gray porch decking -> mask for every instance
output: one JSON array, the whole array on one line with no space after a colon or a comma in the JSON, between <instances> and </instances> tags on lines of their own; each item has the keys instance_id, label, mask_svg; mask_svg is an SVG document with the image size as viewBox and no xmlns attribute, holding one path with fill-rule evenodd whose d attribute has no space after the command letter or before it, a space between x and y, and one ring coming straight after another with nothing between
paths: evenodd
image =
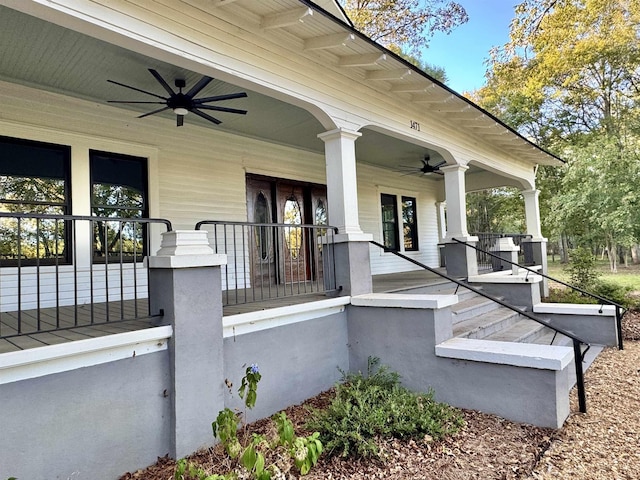
<instances>
[{"instance_id":1,"label":"gray porch decking","mask_svg":"<svg viewBox=\"0 0 640 480\"><path fill-rule=\"evenodd\" d=\"M36 330L37 318L37 310L26 310L21 312L22 335L0 340L0 354L44 346L149 328L153 326L148 316L148 299L138 299L138 316L145 316L136 320L118 321L119 317L130 318L135 317L135 305L133 300L112 302L108 303L111 322L95 325L91 325L91 310L88 305L59 307L57 316L55 307L40 309L40 321L43 328L55 326L58 316L60 330L50 332L28 333ZM441 282L445 280L427 271L415 271L373 276L373 292L391 292L413 287L417 287ZM324 293L309 293L311 294L292 295L256 302L225 306L223 310L225 316L233 315L316 301L328 298ZM0 312L0 332L7 334L17 333L18 317L16 312ZM94 308L94 322L105 322L107 313L106 303L95 303ZM230 293L230 298L236 293Z\"/></svg>"}]
</instances>

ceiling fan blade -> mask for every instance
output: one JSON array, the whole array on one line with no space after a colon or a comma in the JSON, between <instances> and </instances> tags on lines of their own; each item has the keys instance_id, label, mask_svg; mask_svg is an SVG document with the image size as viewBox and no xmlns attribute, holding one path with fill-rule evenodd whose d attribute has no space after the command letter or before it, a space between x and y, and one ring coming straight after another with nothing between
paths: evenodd
<instances>
[{"instance_id":1,"label":"ceiling fan blade","mask_svg":"<svg viewBox=\"0 0 640 480\"><path fill-rule=\"evenodd\" d=\"M446 165L446 160L442 160L442 161L435 165L434 168L437 169L444 165Z\"/></svg>"},{"instance_id":2,"label":"ceiling fan blade","mask_svg":"<svg viewBox=\"0 0 640 480\"><path fill-rule=\"evenodd\" d=\"M212 110L230 113L240 114L244 115L248 112L246 110L242 110L224 107L211 106L207 105L198 105L197 108L201 109Z\"/></svg>"},{"instance_id":3,"label":"ceiling fan blade","mask_svg":"<svg viewBox=\"0 0 640 480\"><path fill-rule=\"evenodd\" d=\"M191 98L196 95L213 80L212 78L207 76L203 76L198 83L195 84L186 94L186 96L191 97Z\"/></svg>"},{"instance_id":4,"label":"ceiling fan blade","mask_svg":"<svg viewBox=\"0 0 640 480\"><path fill-rule=\"evenodd\" d=\"M173 90L167 83L160 75L156 70L149 68L149 71L163 87L167 92L171 96L177 95L176 94Z\"/></svg>"},{"instance_id":5,"label":"ceiling fan blade","mask_svg":"<svg viewBox=\"0 0 640 480\"><path fill-rule=\"evenodd\" d=\"M166 107L161 108L141 115L136 118L143 118L169 109L171 107L166 106Z\"/></svg>"},{"instance_id":6,"label":"ceiling fan blade","mask_svg":"<svg viewBox=\"0 0 640 480\"><path fill-rule=\"evenodd\" d=\"M194 108L190 111L193 113L217 125L222 123L221 121L209 115Z\"/></svg>"},{"instance_id":7,"label":"ceiling fan blade","mask_svg":"<svg viewBox=\"0 0 640 480\"><path fill-rule=\"evenodd\" d=\"M107 80L108 82L136 91L149 95L165 100L167 100L166 98L161 96L141 89L134 87L115 81L111 80Z\"/></svg>"},{"instance_id":8,"label":"ceiling fan blade","mask_svg":"<svg viewBox=\"0 0 640 480\"><path fill-rule=\"evenodd\" d=\"M110 100L106 101L109 103L124 104L165 104L166 106L166 102L152 101L115 101Z\"/></svg>"},{"instance_id":9,"label":"ceiling fan blade","mask_svg":"<svg viewBox=\"0 0 640 480\"><path fill-rule=\"evenodd\" d=\"M177 127L183 126L184 122L184 115L177 115Z\"/></svg>"},{"instance_id":10,"label":"ceiling fan blade","mask_svg":"<svg viewBox=\"0 0 640 480\"><path fill-rule=\"evenodd\" d=\"M239 93L230 94L201 98L197 99L193 99L193 103L199 104L218 101L234 99L247 97L247 95L244 91Z\"/></svg>"}]
</instances>

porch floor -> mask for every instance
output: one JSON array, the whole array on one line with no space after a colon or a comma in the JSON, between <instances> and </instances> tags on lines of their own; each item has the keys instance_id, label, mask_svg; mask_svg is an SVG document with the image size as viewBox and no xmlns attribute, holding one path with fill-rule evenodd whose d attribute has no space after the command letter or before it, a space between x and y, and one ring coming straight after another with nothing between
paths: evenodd
<instances>
[{"instance_id":1,"label":"porch floor","mask_svg":"<svg viewBox=\"0 0 640 480\"><path fill-rule=\"evenodd\" d=\"M91 324L92 313L89 305L45 308L41 308L39 313L41 329L59 327L54 332L29 333L37 330L38 310L22 310L20 317L22 335L0 339L0 354L15 351L120 333L153 327L148 315L148 299L140 299L121 302L99 303L94 304L93 313L93 322L105 322L108 314L112 322L95 325ZM427 271L414 271L373 276L373 291L377 293L394 291L437 283L444 281L441 277ZM223 315L227 316L316 301L328 298L324 293L312 293L301 295L291 295L255 302L224 306ZM0 334L11 335L18 333L18 312L0 312ZM118 318L134 318L137 312L137 320L119 321ZM229 291L229 299L236 298L236 292ZM240 292L239 299L245 294Z\"/></svg>"}]
</instances>

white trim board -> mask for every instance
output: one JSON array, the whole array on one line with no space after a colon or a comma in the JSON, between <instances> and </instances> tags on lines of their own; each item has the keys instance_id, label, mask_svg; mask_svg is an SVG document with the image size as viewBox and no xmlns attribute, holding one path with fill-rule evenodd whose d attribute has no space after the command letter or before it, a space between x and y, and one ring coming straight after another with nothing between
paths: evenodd
<instances>
[{"instance_id":1,"label":"white trim board","mask_svg":"<svg viewBox=\"0 0 640 480\"><path fill-rule=\"evenodd\" d=\"M346 305L350 304L351 296L344 296L335 298L277 308L270 309L223 317L223 337L227 338L291 324L343 312Z\"/></svg>"},{"instance_id":2,"label":"white trim board","mask_svg":"<svg viewBox=\"0 0 640 480\"><path fill-rule=\"evenodd\" d=\"M0 355L0 385L9 383L97 365L165 350L173 332L171 325L152 328L94 338L6 353Z\"/></svg>"}]
</instances>

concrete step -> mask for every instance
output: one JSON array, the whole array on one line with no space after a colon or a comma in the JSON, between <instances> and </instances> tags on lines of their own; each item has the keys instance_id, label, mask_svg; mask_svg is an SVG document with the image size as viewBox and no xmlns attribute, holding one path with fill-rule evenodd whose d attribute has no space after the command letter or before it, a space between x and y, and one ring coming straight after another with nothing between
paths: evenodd
<instances>
[{"instance_id":1,"label":"concrete step","mask_svg":"<svg viewBox=\"0 0 640 480\"><path fill-rule=\"evenodd\" d=\"M533 343L538 344L537 339L543 336L547 332L548 328L536 322L525 317L521 317L521 319L510 326L502 330L489 335L484 339L488 340L525 343Z\"/></svg>"},{"instance_id":2,"label":"concrete step","mask_svg":"<svg viewBox=\"0 0 640 480\"><path fill-rule=\"evenodd\" d=\"M459 301L456 305L452 306L452 319L453 325L477 316L480 316L501 307L500 305L491 300L471 292L473 295L466 296L463 300Z\"/></svg>"},{"instance_id":3,"label":"concrete step","mask_svg":"<svg viewBox=\"0 0 640 480\"><path fill-rule=\"evenodd\" d=\"M521 316L517 313L510 310L504 307L499 306L498 308L466 320L464 320L453 325L453 333L454 337L470 338L475 339L483 339L490 335L510 327L520 320Z\"/></svg>"}]
</instances>

